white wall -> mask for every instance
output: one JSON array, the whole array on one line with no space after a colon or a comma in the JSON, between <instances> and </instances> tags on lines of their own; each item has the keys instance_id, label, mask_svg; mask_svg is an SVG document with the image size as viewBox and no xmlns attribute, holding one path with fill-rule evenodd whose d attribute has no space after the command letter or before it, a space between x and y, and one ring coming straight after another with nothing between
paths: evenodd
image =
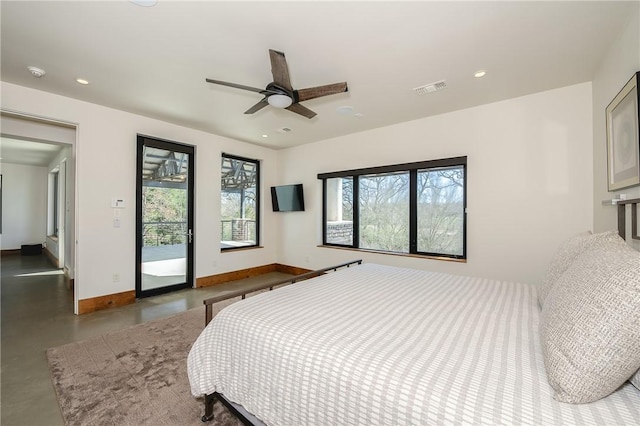
<instances>
[{"instance_id":1,"label":"white wall","mask_svg":"<svg viewBox=\"0 0 640 426\"><path fill-rule=\"evenodd\" d=\"M635 72L640 71L640 3L635 3L636 12L630 15L627 25L609 49L600 66L592 83L593 89L593 125L594 143L593 148L594 170L594 198L593 202L594 218L594 231L603 231L611 229L615 229L617 221L616 216L617 207L609 206L602 206L602 201L616 197L620 194L626 194L628 198L640 198L640 187L629 188L614 192L607 192L606 118L605 111L607 106L632 76ZM640 248L635 240L636 247ZM626 229L631 229L629 224Z\"/></svg>"},{"instance_id":2,"label":"white wall","mask_svg":"<svg viewBox=\"0 0 640 426\"><path fill-rule=\"evenodd\" d=\"M200 277L275 262L311 268L360 257L372 261L460 274L539 283L553 251L567 236L593 227L593 156L591 84L587 83L392 126L281 151L275 151L132 114L2 82L3 108L78 124L78 141L76 150L77 196L77 254L76 277L79 298L84 299L133 289L135 280L135 135L141 133L196 146L196 276ZM448 157L468 155L468 260L466 264L321 248L321 186L316 173ZM263 249L221 254L219 250L219 183L221 151L262 160L263 177L262 226ZM280 214L271 212L268 188L274 184L305 183L306 212ZM122 211L121 228L112 228L113 212L109 205L112 197L124 198L129 206ZM117 272L121 281L114 284L110 278Z\"/></svg>"},{"instance_id":3,"label":"white wall","mask_svg":"<svg viewBox=\"0 0 640 426\"><path fill-rule=\"evenodd\" d=\"M46 225L47 171L45 167L30 166L7 163L2 163L0 172L2 176L2 231L1 246L2 250L20 249L22 244L41 244L45 242L46 236Z\"/></svg>"},{"instance_id":4,"label":"white wall","mask_svg":"<svg viewBox=\"0 0 640 426\"><path fill-rule=\"evenodd\" d=\"M262 249L221 254L219 249L220 215L220 155L224 152L262 160L262 190L265 195L270 186L275 184L275 151L149 118L3 82L2 87L2 108L77 124L79 133L76 148L76 217L77 258L75 278L78 298L83 299L135 289L135 211L136 135L140 133L196 146L195 276L200 277L276 262L276 232L273 215L268 208L269 197L263 197ZM121 228L113 228L113 212L109 204L113 197L124 198L128 206L122 211ZM120 274L120 282L112 283L112 275Z\"/></svg>"},{"instance_id":5,"label":"white wall","mask_svg":"<svg viewBox=\"0 0 640 426\"><path fill-rule=\"evenodd\" d=\"M396 125L285 150L279 152L279 184L304 183L306 211L282 214L278 217L282 236L278 258L283 263L316 268L351 259L363 258L367 261L468 275L535 283L541 282L554 249L568 236L591 228L593 188L591 83L573 86ZM321 182L316 179L318 173L451 157L468 155L468 263L458 263L317 247L321 242L322 219Z\"/></svg>"}]
</instances>

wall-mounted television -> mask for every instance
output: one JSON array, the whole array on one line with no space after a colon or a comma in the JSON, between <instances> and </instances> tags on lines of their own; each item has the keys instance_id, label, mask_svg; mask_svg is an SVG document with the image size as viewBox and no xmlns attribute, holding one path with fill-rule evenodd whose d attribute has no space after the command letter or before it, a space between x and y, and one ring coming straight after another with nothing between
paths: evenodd
<instances>
[{"instance_id":1,"label":"wall-mounted television","mask_svg":"<svg viewBox=\"0 0 640 426\"><path fill-rule=\"evenodd\" d=\"M302 184L294 184L290 185L284 185L271 187L272 205L274 212L303 211L305 210L304 205L303 188Z\"/></svg>"}]
</instances>

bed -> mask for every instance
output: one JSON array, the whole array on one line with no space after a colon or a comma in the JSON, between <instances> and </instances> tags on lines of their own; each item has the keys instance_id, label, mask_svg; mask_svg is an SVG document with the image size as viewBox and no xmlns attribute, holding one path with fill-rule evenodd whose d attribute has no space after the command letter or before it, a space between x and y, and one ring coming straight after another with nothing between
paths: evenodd
<instances>
[{"instance_id":1,"label":"bed","mask_svg":"<svg viewBox=\"0 0 640 426\"><path fill-rule=\"evenodd\" d=\"M548 381L540 332L541 311L536 285L451 275L365 263L251 297L223 309L205 329L193 346L188 358L188 369L192 395L205 396L210 405L217 398L251 414L266 424L283 425L528 424L638 424L640 420L640 391L626 381L609 395L590 403L572 404L556 401L557 393Z\"/></svg>"}]
</instances>

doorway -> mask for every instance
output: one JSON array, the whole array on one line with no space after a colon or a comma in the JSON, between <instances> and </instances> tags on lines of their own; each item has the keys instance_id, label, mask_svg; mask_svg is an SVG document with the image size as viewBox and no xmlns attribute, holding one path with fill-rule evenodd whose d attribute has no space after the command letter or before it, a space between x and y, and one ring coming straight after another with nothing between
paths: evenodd
<instances>
[{"instance_id":1,"label":"doorway","mask_svg":"<svg viewBox=\"0 0 640 426\"><path fill-rule=\"evenodd\" d=\"M193 287L193 262L194 174L194 147L138 134L137 138L136 233L136 297L140 298Z\"/></svg>"},{"instance_id":2,"label":"doorway","mask_svg":"<svg viewBox=\"0 0 640 426\"><path fill-rule=\"evenodd\" d=\"M73 312L77 313L78 296L81 283L76 280L77 264L75 244L77 232L76 210L77 196L75 163L78 157L77 144L77 124L0 108L0 143L2 150L0 161L3 177L4 205L2 210L2 251L19 252L23 244L39 244L43 246L43 252L57 269L56 274L64 275L68 289L73 293Z\"/></svg>"}]
</instances>

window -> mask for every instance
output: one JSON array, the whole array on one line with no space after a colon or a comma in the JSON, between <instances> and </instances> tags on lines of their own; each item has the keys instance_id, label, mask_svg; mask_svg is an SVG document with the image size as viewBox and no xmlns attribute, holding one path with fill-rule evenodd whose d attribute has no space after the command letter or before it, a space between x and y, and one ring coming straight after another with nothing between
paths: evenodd
<instances>
[{"instance_id":1,"label":"window","mask_svg":"<svg viewBox=\"0 0 640 426\"><path fill-rule=\"evenodd\" d=\"M59 198L60 194L59 181L59 169L55 168L49 175L48 215L48 226L47 233L49 236L58 237L59 225Z\"/></svg>"},{"instance_id":2,"label":"window","mask_svg":"<svg viewBox=\"0 0 640 426\"><path fill-rule=\"evenodd\" d=\"M324 244L347 245L352 245L354 232L353 225L353 178L347 177L340 178L329 178L324 180L324 204L325 226L323 234L324 236Z\"/></svg>"},{"instance_id":3,"label":"window","mask_svg":"<svg viewBox=\"0 0 640 426\"><path fill-rule=\"evenodd\" d=\"M446 159L321 174L317 177L323 181L323 244L356 248L384 252L410 254L458 259L466 259L466 156Z\"/></svg>"},{"instance_id":4,"label":"window","mask_svg":"<svg viewBox=\"0 0 640 426\"><path fill-rule=\"evenodd\" d=\"M230 155L222 154L221 196L221 250L229 250L255 246L259 246L259 230L260 182L259 161Z\"/></svg>"}]
</instances>

